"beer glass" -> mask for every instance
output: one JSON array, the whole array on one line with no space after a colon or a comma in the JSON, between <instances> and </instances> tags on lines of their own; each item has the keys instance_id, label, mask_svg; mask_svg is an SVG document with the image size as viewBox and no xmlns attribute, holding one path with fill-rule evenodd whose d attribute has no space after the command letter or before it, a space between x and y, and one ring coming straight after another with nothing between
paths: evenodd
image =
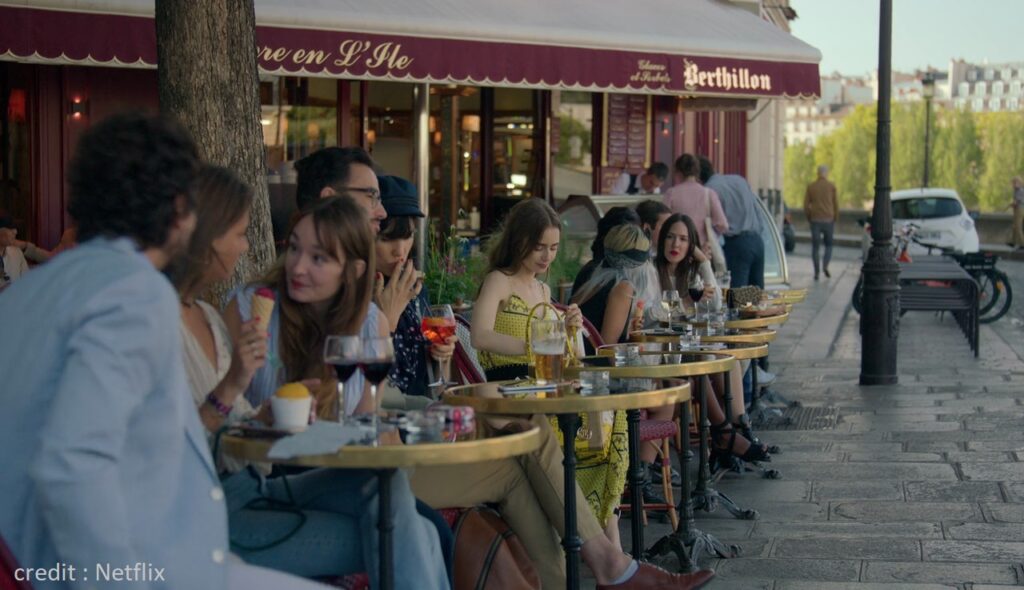
<instances>
[{"instance_id":1,"label":"beer glass","mask_svg":"<svg viewBox=\"0 0 1024 590\"><path fill-rule=\"evenodd\" d=\"M561 381L567 338L564 320L546 319L537 319L530 324L530 334L531 350L535 363L535 376L537 384L544 385Z\"/></svg>"}]
</instances>

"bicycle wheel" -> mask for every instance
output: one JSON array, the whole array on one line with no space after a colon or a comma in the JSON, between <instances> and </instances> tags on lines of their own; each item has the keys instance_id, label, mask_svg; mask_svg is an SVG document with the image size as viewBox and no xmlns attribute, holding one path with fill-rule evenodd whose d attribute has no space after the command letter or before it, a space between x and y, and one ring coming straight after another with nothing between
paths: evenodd
<instances>
[{"instance_id":1,"label":"bicycle wheel","mask_svg":"<svg viewBox=\"0 0 1024 590\"><path fill-rule=\"evenodd\" d=\"M979 288L979 317L983 316L993 309L999 300L1002 292L998 287L998 282L995 269L990 270L975 270L970 273L977 280Z\"/></svg>"},{"instance_id":2,"label":"bicycle wheel","mask_svg":"<svg viewBox=\"0 0 1024 590\"><path fill-rule=\"evenodd\" d=\"M993 307L987 315L982 315L979 319L979 323L990 323L996 321L1005 315L1008 311L1012 303L1012 289L1007 274L998 270L994 270L995 280L995 289L1000 292L999 299L1001 303Z\"/></svg>"}]
</instances>

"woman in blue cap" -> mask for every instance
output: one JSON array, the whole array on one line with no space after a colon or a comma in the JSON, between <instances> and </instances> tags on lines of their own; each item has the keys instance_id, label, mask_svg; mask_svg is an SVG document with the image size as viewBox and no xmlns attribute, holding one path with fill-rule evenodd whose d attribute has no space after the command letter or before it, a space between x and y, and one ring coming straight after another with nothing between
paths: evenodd
<instances>
[{"instance_id":1,"label":"woman in blue cap","mask_svg":"<svg viewBox=\"0 0 1024 590\"><path fill-rule=\"evenodd\" d=\"M451 358L457 338L453 336L443 345L431 345L421 333L421 314L429 309L430 304L419 274L410 258L418 219L425 217L419 206L416 187L409 181L396 176L378 176L382 202L387 214L376 241L377 279L375 301L389 319L394 345L396 361L389 376L389 381L406 395L428 396L427 354L438 362Z\"/></svg>"}]
</instances>

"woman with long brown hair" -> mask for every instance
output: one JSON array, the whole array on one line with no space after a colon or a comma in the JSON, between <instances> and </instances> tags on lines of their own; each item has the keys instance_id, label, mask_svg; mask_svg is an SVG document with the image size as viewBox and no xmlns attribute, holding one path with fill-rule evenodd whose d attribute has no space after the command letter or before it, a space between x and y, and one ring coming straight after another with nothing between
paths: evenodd
<instances>
[{"instance_id":1,"label":"woman with long brown hair","mask_svg":"<svg viewBox=\"0 0 1024 590\"><path fill-rule=\"evenodd\" d=\"M236 461L219 461L223 498L228 506L229 532L233 550L250 563L309 577L334 576L367 571L375 583L377 574L376 487L367 484L376 479L372 472L313 470L295 476L267 478L265 468ZM183 266L169 273L181 296L184 357L192 395L211 441L223 426L254 418L270 422L268 408L257 413L242 394L260 373L269 373L267 333L259 327L259 319L239 315L240 294L232 301L230 321L225 323L214 308L196 298L210 287L231 277L239 257L249 249L246 234L253 191L227 168L206 167L197 181L197 222ZM396 587L448 589L448 582L434 527L417 513L416 502L404 473L390 482L395 511L405 535L395 540L410 557L396 564ZM322 250L320 285L326 284L333 261L354 268L353 278L367 274L362 253L373 250L369 230L349 240L341 239L328 223L358 216L363 210L347 199L323 202L298 220L293 229L291 246L301 249L309 237L304 220L321 219L320 243L332 244ZM290 317L304 317L306 304L326 310L333 309L287 285L278 292L284 314L275 326L287 325ZM306 275L294 249L288 251L278 280L300 280ZM363 306L337 325L361 327L369 301L369 285L364 284L367 295L350 294L349 300L362 302ZM282 514L254 505L297 505ZM299 366L294 374L299 378L317 375L316 369ZM362 248L355 243L362 238L367 242ZM323 317L321 325L335 325ZM309 332L299 329L292 332L301 335ZM263 374L261 383L272 381Z\"/></svg>"},{"instance_id":2,"label":"woman with long brown hair","mask_svg":"<svg viewBox=\"0 0 1024 590\"><path fill-rule=\"evenodd\" d=\"M320 353L327 335L358 335L364 338L388 337L387 321L371 301L373 272L375 265L374 239L364 210L348 196L317 200L304 209L291 228L284 256L261 280L237 292L225 310L227 324L234 334L250 318L252 296L259 287L269 287L276 295L276 302L267 328L270 335L268 357L273 361L256 373L245 396L256 406L270 397L282 383L310 379L329 379L331 374ZM345 399L339 401L341 415L374 411L368 392L369 387L358 371L344 385Z\"/></svg>"},{"instance_id":3,"label":"woman with long brown hair","mask_svg":"<svg viewBox=\"0 0 1024 590\"><path fill-rule=\"evenodd\" d=\"M689 216L676 213L669 217L662 226L658 239L655 264L662 290L678 290L684 301L693 304L688 292L688 287L695 276L700 276L705 284L703 298L715 298L720 304L720 297L711 263L700 247L700 240L695 223ZM708 397L708 416L712 423L711 432L716 444L716 452L720 455L735 455L746 461L769 461L767 446L753 444L736 430L735 426L728 423L722 409L724 402L724 382L720 375L710 381L716 395ZM729 372L731 391L742 392L742 371L737 367ZM731 413L737 418L744 413L743 395L735 395L732 400Z\"/></svg>"}]
</instances>

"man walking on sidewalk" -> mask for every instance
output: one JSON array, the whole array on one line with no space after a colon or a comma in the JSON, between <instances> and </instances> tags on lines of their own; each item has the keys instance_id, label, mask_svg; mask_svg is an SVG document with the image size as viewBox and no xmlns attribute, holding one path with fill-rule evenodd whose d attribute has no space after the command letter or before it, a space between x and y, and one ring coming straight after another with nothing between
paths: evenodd
<instances>
[{"instance_id":1,"label":"man walking on sidewalk","mask_svg":"<svg viewBox=\"0 0 1024 590\"><path fill-rule=\"evenodd\" d=\"M746 179L737 174L717 174L708 158L699 156L699 171L701 183L707 188L712 189L718 195L728 226L724 233L724 242L723 251L731 278L731 286L735 288L752 285L764 288L764 242L762 236L762 222L757 210L759 197L755 195Z\"/></svg>"},{"instance_id":2,"label":"man walking on sidewalk","mask_svg":"<svg viewBox=\"0 0 1024 590\"><path fill-rule=\"evenodd\" d=\"M818 167L818 176L817 180L808 185L805 196L804 211L810 225L812 240L812 257L814 269L814 280L819 280L819 270L823 269L826 277L831 277L828 267L832 256L834 229L839 213L836 186L828 180L828 167L823 165ZM823 239L825 247L823 265L819 258L819 250Z\"/></svg>"}]
</instances>

